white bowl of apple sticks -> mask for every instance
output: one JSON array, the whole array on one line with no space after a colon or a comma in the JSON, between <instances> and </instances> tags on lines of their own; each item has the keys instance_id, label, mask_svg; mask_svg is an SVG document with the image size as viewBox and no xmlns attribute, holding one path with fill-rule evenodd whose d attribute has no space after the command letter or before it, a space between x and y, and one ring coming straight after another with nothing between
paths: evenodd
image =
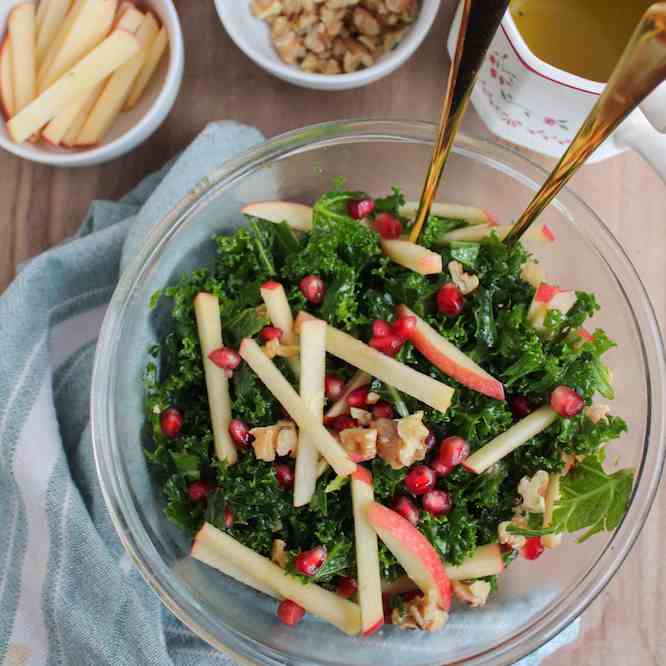
<instances>
[{"instance_id":1,"label":"white bowl of apple sticks","mask_svg":"<svg viewBox=\"0 0 666 666\"><path fill-rule=\"evenodd\" d=\"M171 109L179 92L183 74L184 58L182 31L172 0L34 0L3 0L0 9L0 101L4 122L0 122L0 146L12 153L35 162L64 167L88 166L110 160L128 152L144 141L157 129Z\"/></svg>"}]
</instances>

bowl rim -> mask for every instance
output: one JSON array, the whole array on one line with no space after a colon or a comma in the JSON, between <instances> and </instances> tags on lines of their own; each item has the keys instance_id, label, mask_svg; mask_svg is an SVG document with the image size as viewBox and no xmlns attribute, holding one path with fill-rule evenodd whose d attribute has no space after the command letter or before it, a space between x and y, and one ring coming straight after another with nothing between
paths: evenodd
<instances>
[{"instance_id":1,"label":"bowl rim","mask_svg":"<svg viewBox=\"0 0 666 666\"><path fill-rule=\"evenodd\" d=\"M281 134L233 158L194 187L152 230L140 251L122 275L109 305L100 333L93 372L90 411L94 460L103 496L114 526L125 549L144 578L173 613L196 634L221 651L231 651L249 659L256 659L258 651L264 664L282 663L277 653L219 622L214 624L184 593L184 588L169 571L144 529L124 480L114 473L118 447L113 426L110 389L114 384L115 371L111 353L123 320L122 316L138 280L150 267L151 261L167 243L178 227L215 196L215 192L272 162L294 153L315 149L335 142L386 141L433 144L436 126L432 123L396 120L368 120L358 119L316 124ZM666 457L666 418L659 408L664 402L664 379L666 375L666 350L651 302L639 275L623 249L596 213L575 193L566 188L552 204L564 209L558 198L566 197L585 210L597 226L604 244L603 258L610 267L608 256L620 263L633 281L632 288L642 297L639 304L633 305L627 301L638 333L648 388L644 453L638 469L629 507L622 521L573 590L544 614L502 642L468 656L468 664L513 663L549 641L580 615L605 587L625 560L640 533L655 499ZM464 155L468 151L481 155L488 164L501 163L502 156L520 162L522 167L546 176L546 171L517 151L489 140L474 139L460 135L456 140L455 151ZM510 175L534 182L515 167L504 164ZM651 366L647 362L646 347L649 342ZM626 289L619 283L626 300ZM224 634L223 642L215 632ZM637 321L637 311L643 323Z\"/></svg>"},{"instance_id":2,"label":"bowl rim","mask_svg":"<svg viewBox=\"0 0 666 666\"><path fill-rule=\"evenodd\" d=\"M436 18L441 4L441 0L433 0L427 5L420 8L418 17L410 27L407 34L412 38L408 41L404 40L381 60L362 70L350 73L332 75L305 72L300 69L282 62L276 53L274 58L270 58L255 50L242 31L236 29L228 20L229 12L235 11L227 0L215 0L218 16L225 30L236 46L250 59L266 71L286 81L296 85L331 91L359 87L373 82L393 72L410 58L420 46L428 34Z\"/></svg>"},{"instance_id":3,"label":"bowl rim","mask_svg":"<svg viewBox=\"0 0 666 666\"><path fill-rule=\"evenodd\" d=\"M179 92L184 72L184 40L181 24L173 0L157 0L160 6L159 12L153 4L156 0L147 0L151 10L159 14L163 24L169 32L169 60L165 79L159 92L152 104L139 120L126 131L112 141L93 148L66 152L55 152L50 149L29 149L0 134L0 147L16 156L38 164L60 167L85 167L109 161L127 153L146 140L157 130L173 107ZM7 27L6 20L0 27L0 34L5 35ZM20 4L22 0L13 0L14 4ZM11 10L9 6L7 13L7 21ZM3 116L0 122L7 124Z\"/></svg>"}]
</instances>

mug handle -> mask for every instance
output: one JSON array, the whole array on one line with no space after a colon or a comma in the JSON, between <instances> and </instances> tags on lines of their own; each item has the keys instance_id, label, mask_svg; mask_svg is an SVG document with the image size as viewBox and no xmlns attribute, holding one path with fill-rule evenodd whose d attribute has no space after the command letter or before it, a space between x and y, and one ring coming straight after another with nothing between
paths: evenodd
<instances>
[{"instance_id":1,"label":"mug handle","mask_svg":"<svg viewBox=\"0 0 666 666\"><path fill-rule=\"evenodd\" d=\"M666 184L666 135L658 132L641 110L637 109L619 126L612 137L618 145L633 149L653 168Z\"/></svg>"},{"instance_id":2,"label":"mug handle","mask_svg":"<svg viewBox=\"0 0 666 666\"><path fill-rule=\"evenodd\" d=\"M666 83L661 85L648 96L641 104L640 108L654 128L659 132L666 133Z\"/></svg>"}]
</instances>

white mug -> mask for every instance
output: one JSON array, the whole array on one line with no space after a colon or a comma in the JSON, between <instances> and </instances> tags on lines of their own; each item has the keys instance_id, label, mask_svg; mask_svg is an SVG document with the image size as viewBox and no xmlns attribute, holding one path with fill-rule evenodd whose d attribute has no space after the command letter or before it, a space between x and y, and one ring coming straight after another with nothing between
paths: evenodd
<instances>
[{"instance_id":1,"label":"white mug","mask_svg":"<svg viewBox=\"0 0 666 666\"><path fill-rule=\"evenodd\" d=\"M604 84L585 79L549 65L535 56L529 49L513 20L511 13L507 11L489 49L471 99L474 107L490 131L502 139L549 156L560 158L575 135L604 88ZM666 132L666 84L663 84L646 99L641 106L628 117L616 131L591 157L589 163L615 156L628 148L636 150L658 173L666 182L666 135L659 132ZM452 26L448 41L448 54L453 55L459 30L462 5L460 5Z\"/></svg>"}]
</instances>

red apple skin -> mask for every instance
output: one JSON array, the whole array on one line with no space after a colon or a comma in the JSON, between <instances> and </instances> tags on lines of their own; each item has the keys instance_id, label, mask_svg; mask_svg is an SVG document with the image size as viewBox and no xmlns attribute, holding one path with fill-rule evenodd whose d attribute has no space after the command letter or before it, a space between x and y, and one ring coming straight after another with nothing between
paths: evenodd
<instances>
[{"instance_id":1,"label":"red apple skin","mask_svg":"<svg viewBox=\"0 0 666 666\"><path fill-rule=\"evenodd\" d=\"M552 242L556 241L556 237L552 229L546 224L542 224L541 231L542 235L547 241Z\"/></svg>"},{"instance_id":2,"label":"red apple skin","mask_svg":"<svg viewBox=\"0 0 666 666\"><path fill-rule=\"evenodd\" d=\"M438 605L445 611L449 611L451 600L451 584L441 560L434 548L427 538L407 520L394 511L374 501L368 509L368 520L373 527L388 532L409 552L411 556L420 561L423 569L427 571L438 594Z\"/></svg>"},{"instance_id":3,"label":"red apple skin","mask_svg":"<svg viewBox=\"0 0 666 666\"><path fill-rule=\"evenodd\" d=\"M355 471L351 474L351 479L363 482L372 487L373 482L373 478L371 472L364 467L360 465L358 465Z\"/></svg>"},{"instance_id":4,"label":"red apple skin","mask_svg":"<svg viewBox=\"0 0 666 666\"><path fill-rule=\"evenodd\" d=\"M486 374L482 375L475 372L473 368L467 368L446 355L431 343L422 328L423 322L417 318L417 326L411 331L409 340L426 358L443 372L467 387L478 392L498 400L505 400L504 388L501 382ZM397 308L398 317L403 317L414 314L406 306L402 305Z\"/></svg>"},{"instance_id":5,"label":"red apple skin","mask_svg":"<svg viewBox=\"0 0 666 666\"><path fill-rule=\"evenodd\" d=\"M269 281L261 285L260 289L270 290L274 290L280 288L281 284L275 281Z\"/></svg>"},{"instance_id":6,"label":"red apple skin","mask_svg":"<svg viewBox=\"0 0 666 666\"><path fill-rule=\"evenodd\" d=\"M11 115L9 110L4 99L0 99L0 105L5 122L11 120ZM6 57L6 50L10 47L8 42L9 38L9 33L7 33L0 46L0 57Z\"/></svg>"},{"instance_id":7,"label":"red apple skin","mask_svg":"<svg viewBox=\"0 0 666 666\"><path fill-rule=\"evenodd\" d=\"M382 616L377 622L362 633L362 637L368 637L377 631L383 626L384 622L384 618Z\"/></svg>"},{"instance_id":8,"label":"red apple skin","mask_svg":"<svg viewBox=\"0 0 666 666\"><path fill-rule=\"evenodd\" d=\"M490 226L498 226L498 220L495 214L489 210L485 209L484 212L487 222Z\"/></svg>"},{"instance_id":9,"label":"red apple skin","mask_svg":"<svg viewBox=\"0 0 666 666\"><path fill-rule=\"evenodd\" d=\"M593 337L591 333L586 329L585 328L581 328L576 331L576 335L584 341L587 342L591 342L593 341Z\"/></svg>"},{"instance_id":10,"label":"red apple skin","mask_svg":"<svg viewBox=\"0 0 666 666\"><path fill-rule=\"evenodd\" d=\"M534 302L541 303L549 303L555 295L562 291L559 287L551 285L545 283L541 283L535 294L534 298Z\"/></svg>"}]
</instances>

